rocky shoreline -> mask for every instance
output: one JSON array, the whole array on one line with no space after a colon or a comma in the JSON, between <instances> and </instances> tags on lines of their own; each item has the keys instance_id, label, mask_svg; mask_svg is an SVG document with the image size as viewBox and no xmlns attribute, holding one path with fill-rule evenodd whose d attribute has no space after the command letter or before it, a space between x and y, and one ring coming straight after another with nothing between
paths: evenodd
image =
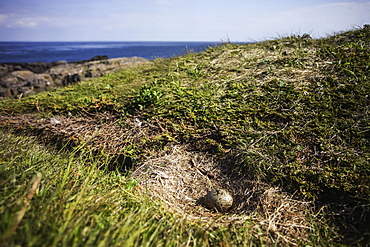
<instances>
[{"instance_id":1,"label":"rocky shoreline","mask_svg":"<svg viewBox=\"0 0 370 247\"><path fill-rule=\"evenodd\" d=\"M150 60L139 57L127 57L110 59L106 56L96 56L89 60L68 63L65 61L46 63L39 62L33 63L6 63L0 64L0 99L11 98L19 98L31 95L49 88L60 87L97 77L102 76L115 70L128 66L141 64Z\"/></svg>"}]
</instances>

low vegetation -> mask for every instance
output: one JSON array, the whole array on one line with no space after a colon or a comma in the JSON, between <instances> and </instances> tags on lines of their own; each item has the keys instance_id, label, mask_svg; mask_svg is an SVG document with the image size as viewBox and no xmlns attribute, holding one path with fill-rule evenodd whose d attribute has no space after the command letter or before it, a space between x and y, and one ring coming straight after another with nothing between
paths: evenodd
<instances>
[{"instance_id":1,"label":"low vegetation","mask_svg":"<svg viewBox=\"0 0 370 247\"><path fill-rule=\"evenodd\" d=\"M370 120L370 85L369 81L370 51L370 26L366 26L317 40L305 35L298 35L252 44L236 44L226 43L203 52L166 59L157 59L140 67L126 69L107 76L17 100L0 101L1 150L0 169L1 182L0 225L2 240L5 245L48 246L58 245L151 246L187 246L278 245L283 244L313 246L318 245L363 245L370 242L370 232L367 223L370 219ZM175 197L179 178L193 177L184 185L193 201L205 191L195 187L200 180L205 188L210 184L228 188L238 198L232 210L225 215L208 211L197 203L188 203ZM195 173L190 176L191 169L205 175L196 179ZM143 176L149 171L156 175L155 179Z\"/></svg>"}]
</instances>

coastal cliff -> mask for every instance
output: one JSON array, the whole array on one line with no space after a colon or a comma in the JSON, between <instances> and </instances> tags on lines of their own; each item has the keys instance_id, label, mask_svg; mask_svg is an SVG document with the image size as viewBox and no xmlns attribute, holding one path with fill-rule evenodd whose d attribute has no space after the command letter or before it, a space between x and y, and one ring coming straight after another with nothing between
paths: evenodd
<instances>
[{"instance_id":1,"label":"coastal cliff","mask_svg":"<svg viewBox=\"0 0 370 247\"><path fill-rule=\"evenodd\" d=\"M18 98L34 94L39 91L45 90L49 88L60 87L79 82L80 81L105 75L123 67L144 63L148 61L147 59L139 57L129 57L109 59L107 56L96 56L89 60L68 63L65 61L46 63L36 62L38 63L8 63L0 64L0 98Z\"/></svg>"}]
</instances>

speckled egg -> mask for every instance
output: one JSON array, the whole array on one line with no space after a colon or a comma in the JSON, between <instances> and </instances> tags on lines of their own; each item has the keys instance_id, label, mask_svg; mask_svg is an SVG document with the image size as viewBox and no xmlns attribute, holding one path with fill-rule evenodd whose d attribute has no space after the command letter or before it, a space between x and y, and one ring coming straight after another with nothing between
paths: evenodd
<instances>
[{"instance_id":1,"label":"speckled egg","mask_svg":"<svg viewBox=\"0 0 370 247\"><path fill-rule=\"evenodd\" d=\"M233 198L229 192L223 189L216 189L208 192L203 198L203 202L206 207L210 209L215 209L219 212L225 212L230 209L233 203Z\"/></svg>"}]
</instances>

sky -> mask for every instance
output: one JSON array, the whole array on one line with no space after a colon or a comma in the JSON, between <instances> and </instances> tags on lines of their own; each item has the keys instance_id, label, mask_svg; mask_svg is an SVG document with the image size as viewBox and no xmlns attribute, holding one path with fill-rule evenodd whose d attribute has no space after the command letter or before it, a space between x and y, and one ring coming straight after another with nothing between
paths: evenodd
<instances>
[{"instance_id":1,"label":"sky","mask_svg":"<svg viewBox=\"0 0 370 247\"><path fill-rule=\"evenodd\" d=\"M0 41L233 41L241 42L260 41L295 34L300 35L307 33L315 38L328 36L340 31L344 31L370 23L370 1L360 0L253 0L58 0L0 0Z\"/></svg>"}]
</instances>

